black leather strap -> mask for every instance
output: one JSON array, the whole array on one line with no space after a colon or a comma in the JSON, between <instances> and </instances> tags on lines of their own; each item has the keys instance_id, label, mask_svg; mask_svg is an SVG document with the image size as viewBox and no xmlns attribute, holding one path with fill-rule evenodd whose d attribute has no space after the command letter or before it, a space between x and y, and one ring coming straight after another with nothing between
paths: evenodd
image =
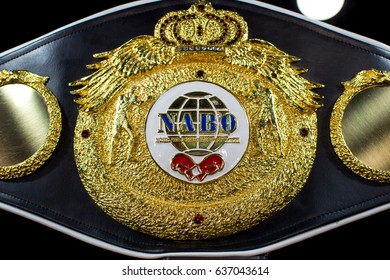
<instances>
[{"instance_id":1,"label":"black leather strap","mask_svg":"<svg viewBox=\"0 0 390 280\"><path fill-rule=\"evenodd\" d=\"M66 28L3 55L0 59L0 70L24 69L50 78L47 85L58 98L63 114L63 132L56 151L46 164L36 172L26 177L10 181L0 181L0 202L11 206L98 241L115 246L124 250L123 253L130 255L144 254L153 257L163 254L204 252L208 253L253 252L290 238L390 203L390 185L367 181L354 174L343 165L335 153L330 142L329 121L333 105L343 90L341 82L350 80L359 71L374 68L382 70L390 70L390 48L342 34L305 20L249 3L237 1L213 1L213 7L237 11L248 21L251 38L259 38L272 42L280 49L303 59L297 65L310 70L303 76L326 86L316 92L324 96L324 108L318 111L319 129L317 157L307 184L291 204L267 221L244 232L215 240L199 241L175 241L156 238L124 227L105 214L90 198L79 179L73 155L73 133L78 113L68 83L88 74L85 65L90 64L93 54L113 49L130 39L141 34L153 34L154 24L169 11L187 9L193 1L163 1L126 8Z\"/></svg>"}]
</instances>

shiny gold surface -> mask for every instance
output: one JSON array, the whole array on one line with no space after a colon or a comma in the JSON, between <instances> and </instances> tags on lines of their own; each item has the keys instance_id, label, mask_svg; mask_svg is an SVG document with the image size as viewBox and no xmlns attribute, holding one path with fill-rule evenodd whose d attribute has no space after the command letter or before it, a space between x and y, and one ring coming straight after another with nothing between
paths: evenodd
<instances>
[{"instance_id":1,"label":"shiny gold surface","mask_svg":"<svg viewBox=\"0 0 390 280\"><path fill-rule=\"evenodd\" d=\"M350 169L364 178L381 182L390 182L390 128L390 77L389 72L385 71L372 70L362 71L355 76L351 81L343 83L345 88L343 95L337 100L332 114L330 126L332 143L336 152L340 158Z\"/></svg>"},{"instance_id":2,"label":"shiny gold surface","mask_svg":"<svg viewBox=\"0 0 390 280\"><path fill-rule=\"evenodd\" d=\"M30 174L42 165L51 155L55 148L60 135L61 127L61 114L59 106L53 94L47 89L45 85L47 78L36 75L26 71L10 71L4 70L0 72L0 179L9 179L16 178Z\"/></svg>"},{"instance_id":3,"label":"shiny gold surface","mask_svg":"<svg viewBox=\"0 0 390 280\"><path fill-rule=\"evenodd\" d=\"M11 84L0 87L0 140L1 144L0 149L0 165L5 166L14 165L24 161L35 153L45 141L49 130L49 117L46 105L42 97L37 91L30 87L22 84Z\"/></svg>"},{"instance_id":4,"label":"shiny gold surface","mask_svg":"<svg viewBox=\"0 0 390 280\"><path fill-rule=\"evenodd\" d=\"M365 164L376 169L390 171L390 87L378 87L369 88L358 93L350 102L346 108L342 122L343 134L346 144L357 158Z\"/></svg>"},{"instance_id":5,"label":"shiny gold surface","mask_svg":"<svg viewBox=\"0 0 390 280\"><path fill-rule=\"evenodd\" d=\"M96 72L69 85L81 87L72 92L79 97L74 101L81 106L74 135L74 152L79 173L85 188L96 203L109 215L121 223L133 229L162 238L199 240L229 235L249 228L267 219L287 205L302 189L308 177L315 158L317 138L317 124L316 109L321 107L320 96L310 90L322 86L310 82L299 75L303 71L290 65L298 59L281 51L269 43L262 40L247 40L246 22L237 13L214 10L209 2L199 1L188 10L170 13L157 24L155 34L165 34L161 37L141 36L133 39L115 50L96 55L101 61L88 67ZM189 81L201 81L216 84L226 89L244 106L250 125L249 145L242 159L232 171L213 181L199 184L178 180L167 173L155 163L148 149L145 137L145 123L150 108L161 95L175 86ZM217 20L211 24L212 30L203 29L205 11L214 18L229 16L230 33L240 27L240 36L222 36L224 24ZM184 20L194 17L200 26L198 36L207 36L190 40L186 30L175 30L174 26L194 26L193 22L184 25ZM170 21L183 15L183 21L176 25ZM218 43L214 40L219 31L222 39ZM222 48L209 48L204 41ZM175 40L180 37L187 40Z\"/></svg>"}]
</instances>

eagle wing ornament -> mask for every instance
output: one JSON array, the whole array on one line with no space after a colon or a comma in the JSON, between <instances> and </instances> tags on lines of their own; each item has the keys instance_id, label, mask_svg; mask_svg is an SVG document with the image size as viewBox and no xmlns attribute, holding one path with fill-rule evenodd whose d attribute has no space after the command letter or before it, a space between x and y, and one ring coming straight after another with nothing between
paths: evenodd
<instances>
[{"instance_id":1,"label":"eagle wing ornament","mask_svg":"<svg viewBox=\"0 0 390 280\"><path fill-rule=\"evenodd\" d=\"M97 70L90 75L71 83L70 86L81 86L81 88L72 91L72 94L80 96L74 101L80 105L80 110L87 112L95 110L114 96L120 93L126 93L129 89L131 77L140 73L150 70L157 65L165 64L169 64L174 57L174 47L169 46L152 36L145 35L137 37L127 42L114 50L95 54L94 57L102 60L98 63L87 65L88 69ZM132 102L142 101L134 97Z\"/></svg>"},{"instance_id":2,"label":"eagle wing ornament","mask_svg":"<svg viewBox=\"0 0 390 280\"><path fill-rule=\"evenodd\" d=\"M323 97L312 91L312 89L324 87L317 83L312 83L299 75L307 71L306 69L297 68L292 66L291 63L299 61L301 59L281 51L272 44L264 40L258 39L250 39L225 48L225 60L231 64L245 67L256 71L259 76L265 78L272 86L279 93L296 108L304 112L313 112L324 106L319 102ZM283 155L283 142L280 129L278 122L277 110L275 108L275 95L271 88L267 88L267 83L261 85L258 79L253 82L255 88L253 95L259 97L262 101L262 109L259 117L260 119L258 127L256 128L259 145L261 152L265 153L263 146L263 133L269 122L276 132L281 158Z\"/></svg>"},{"instance_id":3,"label":"eagle wing ornament","mask_svg":"<svg viewBox=\"0 0 390 280\"><path fill-rule=\"evenodd\" d=\"M230 64L241 66L255 70L260 76L268 78L276 87L280 93L296 107L303 111L314 111L323 106L319 102L323 97L318 94L311 91L311 89L324 87L321 84L313 83L303 78L300 74L306 72L306 69L296 68L290 65L290 63L299 61L299 58L290 55L280 50L270 43L260 39L250 39L225 48L225 60Z\"/></svg>"},{"instance_id":4,"label":"eagle wing ornament","mask_svg":"<svg viewBox=\"0 0 390 280\"><path fill-rule=\"evenodd\" d=\"M131 77L149 70L158 65L170 63L174 56L174 48L162 43L159 39L147 35L137 37L127 42L121 46L111 51L104 52L94 55L94 57L102 60L98 63L87 65L88 69L97 70L90 75L71 83L70 86L82 86L71 93L80 96L74 101L80 105L80 111L90 112L97 109L115 96L119 95L113 120L112 130L108 139L109 155L109 164L113 163L113 155L115 142L120 130L124 130L128 135L128 159L132 159L132 152L134 145L134 136L133 131L127 117L128 107L132 104L138 105L145 101L141 95L137 95L136 87L131 86Z\"/></svg>"}]
</instances>

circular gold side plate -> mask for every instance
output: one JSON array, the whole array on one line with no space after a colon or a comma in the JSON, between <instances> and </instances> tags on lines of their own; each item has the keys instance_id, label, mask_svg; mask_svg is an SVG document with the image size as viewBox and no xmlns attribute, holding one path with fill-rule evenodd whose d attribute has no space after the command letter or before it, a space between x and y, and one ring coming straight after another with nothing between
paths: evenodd
<instances>
[{"instance_id":1,"label":"circular gold side plate","mask_svg":"<svg viewBox=\"0 0 390 280\"><path fill-rule=\"evenodd\" d=\"M309 175L315 156L317 136L317 118L315 112L303 112L286 100L278 89L267 78L257 75L255 71L223 62L219 55L192 53L190 60L184 55L182 60L176 60L172 64L156 67L146 74L133 76L127 91L132 93L133 98L126 110L127 126L118 127L118 105L126 92L122 92L109 100L96 111L88 112L80 111L77 121L74 140L76 161L81 179L86 189L95 202L109 215L119 222L133 229L162 238L189 240L206 239L229 235L249 228L270 217L289 203L303 187ZM247 146L243 155L232 170L214 180L198 182L177 178L169 174L158 165L152 155L147 143L146 122L150 109L158 102L159 98L177 86L198 81L222 88L233 95L243 107L249 124ZM273 92L274 96L272 108L266 106L266 92L259 92L259 88L266 88ZM277 120L271 120L270 109L274 109ZM166 143L160 146L162 151L172 144ZM172 160L172 156L167 154L165 159L168 163ZM244 120L237 120L238 125L244 125ZM235 108L229 108L233 113Z\"/></svg>"},{"instance_id":2,"label":"circular gold side plate","mask_svg":"<svg viewBox=\"0 0 390 280\"><path fill-rule=\"evenodd\" d=\"M48 78L39 76L27 71L21 70L10 71L4 70L0 72L0 105L1 109L0 142L1 147L0 152L0 179L9 179L18 178L30 174L43 165L52 154L56 147L60 136L62 124L60 107L54 95L45 85Z\"/></svg>"},{"instance_id":3,"label":"circular gold side plate","mask_svg":"<svg viewBox=\"0 0 390 280\"><path fill-rule=\"evenodd\" d=\"M388 156L390 147L389 112L390 100L389 96L390 90L390 73L387 71L381 71L372 69L359 72L352 80L343 83L345 89L343 93L335 103L330 122L331 140L336 153L344 164L351 170L358 175L366 179L379 182L390 182L390 173Z\"/></svg>"}]
</instances>

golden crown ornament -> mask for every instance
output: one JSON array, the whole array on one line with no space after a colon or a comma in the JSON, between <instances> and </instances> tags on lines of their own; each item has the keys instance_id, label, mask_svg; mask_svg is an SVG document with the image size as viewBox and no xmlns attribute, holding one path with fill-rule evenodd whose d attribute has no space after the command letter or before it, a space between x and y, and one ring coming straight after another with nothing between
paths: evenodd
<instances>
[{"instance_id":1,"label":"golden crown ornament","mask_svg":"<svg viewBox=\"0 0 390 280\"><path fill-rule=\"evenodd\" d=\"M70 84L80 109L74 135L74 151L80 177L88 193L104 212L120 223L134 230L158 237L180 240L195 240L215 238L232 234L248 229L268 219L275 213L282 210L303 188L311 170L315 157L317 137L317 123L316 110L322 107L320 101L322 97L312 90L323 86L305 79L300 74L307 71L290 65L299 59L280 50L270 43L260 39L248 39L248 25L237 12L215 9L209 1L197 1L187 10L170 12L160 19L155 27L154 36L142 35L134 38L113 50L94 55L99 61L86 67L94 72Z\"/></svg>"}]
</instances>

